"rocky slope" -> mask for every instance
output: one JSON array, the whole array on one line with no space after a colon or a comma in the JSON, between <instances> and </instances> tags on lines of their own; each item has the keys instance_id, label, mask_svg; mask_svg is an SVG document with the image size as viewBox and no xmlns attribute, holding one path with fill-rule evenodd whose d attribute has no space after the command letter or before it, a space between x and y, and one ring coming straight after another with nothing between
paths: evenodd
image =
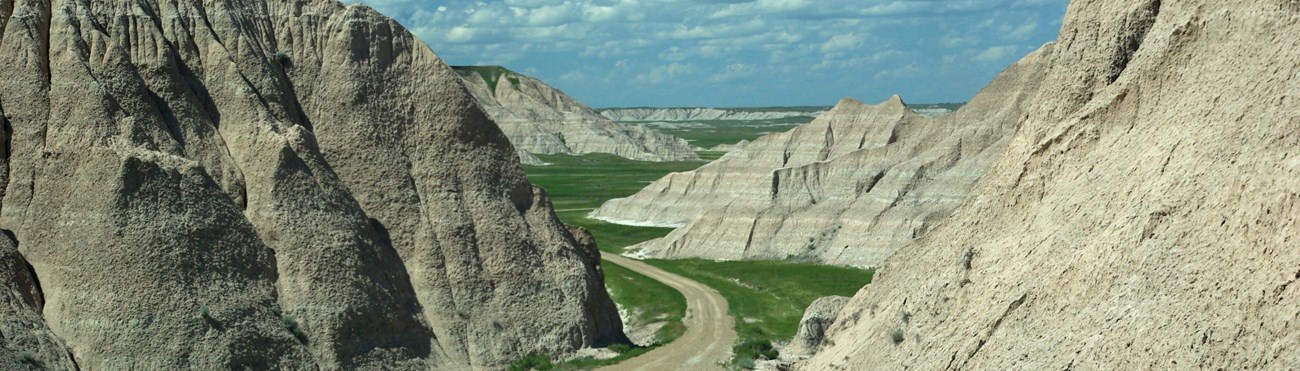
<instances>
[{"instance_id":1,"label":"rocky slope","mask_svg":"<svg viewBox=\"0 0 1300 371\"><path fill-rule=\"evenodd\" d=\"M616 124L564 93L536 79L496 66L465 66L455 68L469 90L511 141L526 163L537 164L541 163L532 154L570 154L607 153L635 160L650 161L694 161L700 159L685 140L640 126Z\"/></svg>"},{"instance_id":2,"label":"rocky slope","mask_svg":"<svg viewBox=\"0 0 1300 371\"><path fill-rule=\"evenodd\" d=\"M812 122L785 133L769 135L692 172L670 174L630 198L609 201L592 216L623 223L683 226L666 237L635 246L644 254L659 257L699 257L721 259L776 259L793 258L842 265L875 266L904 243L922 235L960 204L971 187L1002 152L1018 124L1020 103L1040 76L1040 55L1050 54L1050 47L1009 68L959 112L936 118L915 114L898 97L872 107L848 98Z\"/></svg>"},{"instance_id":3,"label":"rocky slope","mask_svg":"<svg viewBox=\"0 0 1300 371\"><path fill-rule=\"evenodd\" d=\"M687 121L710 120L745 121L770 120L797 117L816 117L825 111L818 109L811 109L803 110L776 108L769 109L753 108L610 108L599 110L600 114L612 120L621 122L632 121Z\"/></svg>"},{"instance_id":4,"label":"rocky slope","mask_svg":"<svg viewBox=\"0 0 1300 371\"><path fill-rule=\"evenodd\" d=\"M1025 106L1021 128L1002 157L976 187L963 206L943 224L889 258L870 285L856 295L831 327L826 346L800 369L1288 369L1300 363L1300 227L1300 69L1300 3L1293 1L1214 2L1210 1L1073 1L1039 90Z\"/></svg>"},{"instance_id":5,"label":"rocky slope","mask_svg":"<svg viewBox=\"0 0 1300 371\"><path fill-rule=\"evenodd\" d=\"M836 318L839 311L849 302L851 298L840 296L828 296L817 299L806 308L804 314L799 322L799 326L795 336L780 352L781 359L802 359L814 353L820 346L824 340L826 331Z\"/></svg>"},{"instance_id":6,"label":"rocky slope","mask_svg":"<svg viewBox=\"0 0 1300 371\"><path fill-rule=\"evenodd\" d=\"M0 114L4 192L0 204L0 227L12 231L13 249L1 249L6 300L2 330L4 351L30 355L50 368L125 369L364 369L493 368L534 351L557 354L623 340L617 314L605 291L596 253L579 245L554 215L545 193L529 185L506 138L474 102L451 69L400 25L368 8L323 0L220 2L0 0Z\"/></svg>"}]
</instances>

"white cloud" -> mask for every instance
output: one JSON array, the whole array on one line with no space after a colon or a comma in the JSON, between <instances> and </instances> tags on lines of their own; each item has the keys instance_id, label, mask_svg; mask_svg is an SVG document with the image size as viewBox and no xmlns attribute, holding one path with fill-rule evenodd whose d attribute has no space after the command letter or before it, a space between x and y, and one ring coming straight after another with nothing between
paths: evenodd
<instances>
[{"instance_id":1,"label":"white cloud","mask_svg":"<svg viewBox=\"0 0 1300 371\"><path fill-rule=\"evenodd\" d=\"M798 96L821 94L853 95L844 89L898 89L871 83L870 77L913 76L917 86L935 86L957 80L974 82L997 72L1000 64L1049 40L1047 30L1056 28L1069 0L499 0L359 0L395 17L451 64L504 63L522 72L534 67L540 77L574 82L562 88L580 99L658 93L674 99L703 95L705 91L742 91ZM764 87L734 84L781 81L810 88ZM988 62L976 64L953 63L952 60ZM630 83L639 84L641 89L619 88Z\"/></svg>"},{"instance_id":2,"label":"white cloud","mask_svg":"<svg viewBox=\"0 0 1300 371\"><path fill-rule=\"evenodd\" d=\"M671 63L670 64L657 66L645 73L636 76L635 81L647 84L654 85L660 84L666 81L684 76L693 73L695 69L691 64Z\"/></svg>"},{"instance_id":3,"label":"white cloud","mask_svg":"<svg viewBox=\"0 0 1300 371\"><path fill-rule=\"evenodd\" d=\"M1016 52L1017 47L1012 45L1004 45L998 46L989 47L972 58L976 61L988 62L1005 60Z\"/></svg>"},{"instance_id":4,"label":"white cloud","mask_svg":"<svg viewBox=\"0 0 1300 371\"><path fill-rule=\"evenodd\" d=\"M822 52L829 53L847 50L857 48L865 39L864 35L854 34L843 34L833 36L821 45Z\"/></svg>"}]
</instances>

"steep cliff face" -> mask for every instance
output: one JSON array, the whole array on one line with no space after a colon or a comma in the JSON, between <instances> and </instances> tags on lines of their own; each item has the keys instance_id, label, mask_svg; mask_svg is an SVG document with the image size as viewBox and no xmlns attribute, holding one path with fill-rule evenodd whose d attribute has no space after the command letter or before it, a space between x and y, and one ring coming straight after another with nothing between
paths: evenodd
<instances>
[{"instance_id":1,"label":"steep cliff face","mask_svg":"<svg viewBox=\"0 0 1300 371\"><path fill-rule=\"evenodd\" d=\"M473 95L521 153L540 154L568 154L607 153L635 160L652 161L694 161L700 159L685 140L640 126L617 124L560 91L536 79L497 66L465 66L455 68ZM525 162L536 164L535 157L525 156Z\"/></svg>"},{"instance_id":2,"label":"steep cliff face","mask_svg":"<svg viewBox=\"0 0 1300 371\"><path fill-rule=\"evenodd\" d=\"M936 229L892 256L874 278L839 314L824 348L801 369L1285 369L1300 362L1300 189L1300 114L1295 108L1300 100L1300 50L1300 5L1293 1L1220 2L1200 1L1074 1L1069 10L1040 89L1021 118L1023 124L1004 155L977 186L964 205Z\"/></svg>"},{"instance_id":3,"label":"steep cliff face","mask_svg":"<svg viewBox=\"0 0 1300 371\"><path fill-rule=\"evenodd\" d=\"M1001 154L1019 123L1020 105L1042 74L1042 55L1050 55L1050 46L1009 68L959 112L936 118L921 116L908 109L898 97L875 107L847 99L811 123L786 133L769 135L693 172L671 174L630 198L609 201L592 214L597 217L627 223L684 225L665 237L635 246L643 254L660 257L700 257L722 259L800 259L840 265L875 266L905 243L926 233L960 204L974 184Z\"/></svg>"},{"instance_id":4,"label":"steep cliff face","mask_svg":"<svg viewBox=\"0 0 1300 371\"><path fill-rule=\"evenodd\" d=\"M531 352L563 353L624 338L593 252L581 247L555 217L545 194L527 183L508 141L473 101L450 68L398 24L366 7L311 0L282 2L0 1L0 110L5 118L5 190L0 208L0 226L11 230L44 295L43 320L83 369L345 368L454 368L498 366Z\"/></svg>"}]
</instances>

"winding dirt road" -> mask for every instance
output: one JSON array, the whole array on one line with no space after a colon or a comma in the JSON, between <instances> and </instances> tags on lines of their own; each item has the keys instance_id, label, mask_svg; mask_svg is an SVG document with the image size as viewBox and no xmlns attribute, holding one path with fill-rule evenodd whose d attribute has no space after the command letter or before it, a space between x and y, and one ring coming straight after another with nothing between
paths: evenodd
<instances>
[{"instance_id":1,"label":"winding dirt road","mask_svg":"<svg viewBox=\"0 0 1300 371\"><path fill-rule=\"evenodd\" d=\"M686 328L685 333L674 341L640 356L599 370L621 371L626 370L722 370L721 364L731 357L731 349L737 337L734 331L734 320L728 315L728 302L714 290L695 281L662 270L639 261L613 254L602 252L602 258L663 283L681 292L686 298L687 308L683 323Z\"/></svg>"}]
</instances>

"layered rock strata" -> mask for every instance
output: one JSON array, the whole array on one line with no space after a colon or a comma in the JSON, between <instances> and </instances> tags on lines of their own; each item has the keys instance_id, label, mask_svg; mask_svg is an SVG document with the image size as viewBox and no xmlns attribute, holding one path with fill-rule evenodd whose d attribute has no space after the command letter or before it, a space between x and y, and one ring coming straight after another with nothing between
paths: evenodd
<instances>
[{"instance_id":1,"label":"layered rock strata","mask_svg":"<svg viewBox=\"0 0 1300 371\"><path fill-rule=\"evenodd\" d=\"M453 72L430 49L395 22L366 7L321 0L218 2L0 0L0 116L3 122L4 191L0 206L0 227L11 230L19 255L5 261L26 260L44 298L35 301L21 270L4 274L12 297L4 321L27 321L27 335L4 337L6 351L31 352L52 368L125 369L363 369L494 368L530 353L560 354L623 340L613 304L605 292L596 254L580 245L555 216L545 193L529 185L505 136L479 108ZM76 363L59 358L62 346Z\"/></svg>"},{"instance_id":2,"label":"layered rock strata","mask_svg":"<svg viewBox=\"0 0 1300 371\"><path fill-rule=\"evenodd\" d=\"M528 164L540 165L541 161L530 154L569 154L606 153L640 161L696 161L700 159L693 149L685 140L640 126L617 124L559 90L531 77L496 66L464 66L455 68L469 90L511 141Z\"/></svg>"},{"instance_id":3,"label":"layered rock strata","mask_svg":"<svg viewBox=\"0 0 1300 371\"><path fill-rule=\"evenodd\" d=\"M1039 89L1021 116L1022 126L1006 152L947 221L889 258L870 284L843 309L828 334L828 346L798 368L806 370L912 369L1285 369L1300 364L1300 228L1300 83L1300 40L1300 4L1293 1L1214 2L1210 1L1102 1L1073 1Z\"/></svg>"},{"instance_id":4,"label":"layered rock strata","mask_svg":"<svg viewBox=\"0 0 1300 371\"><path fill-rule=\"evenodd\" d=\"M611 200L592 213L593 217L628 224L682 226L666 237L634 246L642 254L666 258L697 257L720 259L796 259L841 265L876 266L898 247L922 235L945 218L951 210L961 204L971 187L1001 154L1019 123L1020 104L1033 92L1042 70L1041 59L1052 52L1049 46L1005 70L969 104L954 114L936 118L915 114L897 97L873 107L848 98L812 122L784 133L771 134L694 171L668 175L629 198Z\"/></svg>"}]
</instances>

